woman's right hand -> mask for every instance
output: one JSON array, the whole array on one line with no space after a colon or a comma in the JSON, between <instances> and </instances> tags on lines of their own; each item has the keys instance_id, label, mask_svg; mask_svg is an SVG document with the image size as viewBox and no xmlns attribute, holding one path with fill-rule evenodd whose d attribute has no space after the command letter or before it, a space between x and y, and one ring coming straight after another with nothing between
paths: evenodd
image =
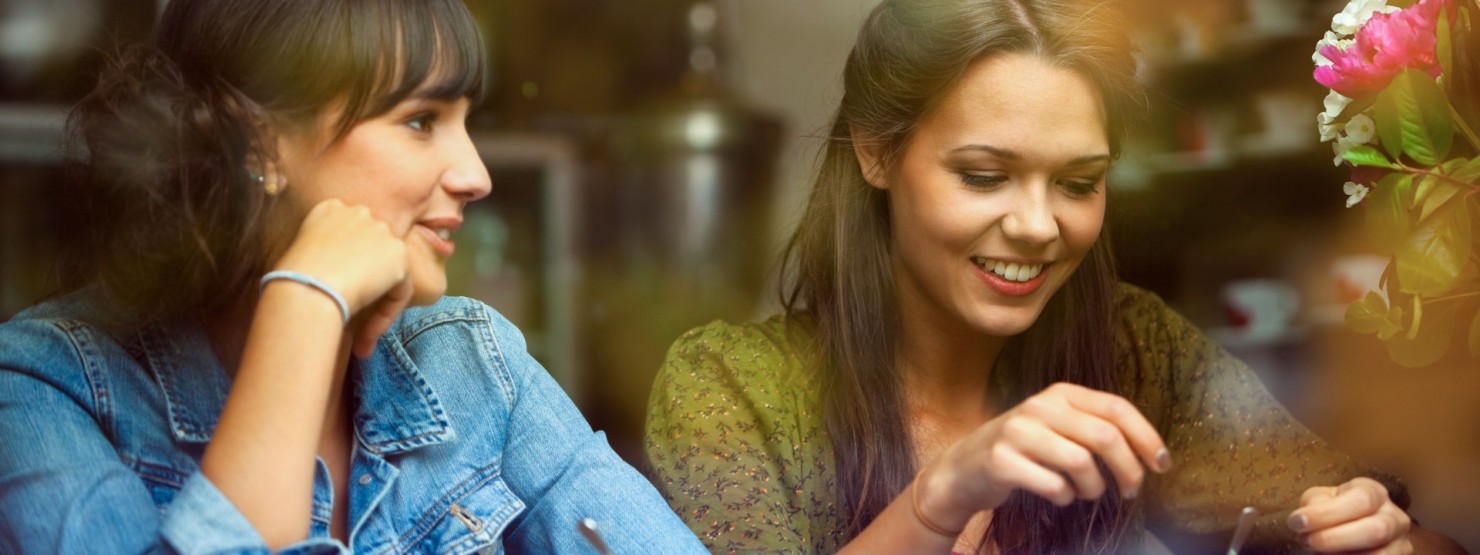
<instances>
[{"instance_id":1,"label":"woman's right hand","mask_svg":"<svg viewBox=\"0 0 1480 555\"><path fill-rule=\"evenodd\" d=\"M290 270L314 277L333 288L345 298L354 326L353 354L362 358L368 357L380 335L384 333L409 303L412 289L408 274L407 249L404 239L395 235L386 223L375 218L369 209L363 206L350 206L337 199L328 199L314 206L305 217L293 242L274 266L274 270Z\"/></svg>"},{"instance_id":2,"label":"woman's right hand","mask_svg":"<svg viewBox=\"0 0 1480 555\"><path fill-rule=\"evenodd\" d=\"M1124 497L1135 498L1143 484L1146 467L1161 474L1171 469L1171 458L1160 435L1132 403L1116 395L1061 382L1046 389L981 426L949 448L918 475L914 487L920 488L920 511L934 523L952 530L963 529L973 514L1001 506L1014 490L1020 489L1064 506L1077 499L1095 499L1107 492L1107 485L1094 461L1096 455L1105 462Z\"/></svg>"}]
</instances>

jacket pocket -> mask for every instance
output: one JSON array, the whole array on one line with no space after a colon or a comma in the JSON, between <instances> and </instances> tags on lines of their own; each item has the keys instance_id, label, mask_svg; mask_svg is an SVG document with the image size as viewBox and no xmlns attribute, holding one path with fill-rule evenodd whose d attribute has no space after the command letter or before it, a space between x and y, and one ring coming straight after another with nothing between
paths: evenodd
<instances>
[{"instance_id":1,"label":"jacket pocket","mask_svg":"<svg viewBox=\"0 0 1480 555\"><path fill-rule=\"evenodd\" d=\"M501 460L476 472L449 491L420 518L418 528L424 531L421 537L404 545L412 552L445 554L502 553L502 534L508 526L525 508L525 503L510 491L501 477Z\"/></svg>"}]
</instances>

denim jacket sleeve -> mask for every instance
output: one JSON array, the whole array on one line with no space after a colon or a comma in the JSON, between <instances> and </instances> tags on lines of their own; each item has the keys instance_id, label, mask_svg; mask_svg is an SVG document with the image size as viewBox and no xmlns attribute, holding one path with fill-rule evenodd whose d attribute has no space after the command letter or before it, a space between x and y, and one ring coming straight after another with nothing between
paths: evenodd
<instances>
[{"instance_id":1,"label":"denim jacket sleeve","mask_svg":"<svg viewBox=\"0 0 1480 555\"><path fill-rule=\"evenodd\" d=\"M0 553L267 553L265 542L250 524L206 477L196 470L185 481L167 509L160 511L138 473L117 452L109 438L114 433L109 376L97 367L99 351L117 347L99 333L84 326L62 321L33 320L12 322L0 328ZM317 551L306 544L297 551Z\"/></svg>"},{"instance_id":2,"label":"denim jacket sleeve","mask_svg":"<svg viewBox=\"0 0 1480 555\"><path fill-rule=\"evenodd\" d=\"M505 478L510 488L527 502L529 508L507 538L512 551L536 553L584 553L592 550L575 530L579 519L594 518L605 542L617 553L708 553L703 546L641 474L617 456L601 433L593 431L573 403L539 363L528 354L522 334L509 322L496 314L489 319L496 352L486 355L503 358L515 384L507 444L504 450Z\"/></svg>"}]
</instances>

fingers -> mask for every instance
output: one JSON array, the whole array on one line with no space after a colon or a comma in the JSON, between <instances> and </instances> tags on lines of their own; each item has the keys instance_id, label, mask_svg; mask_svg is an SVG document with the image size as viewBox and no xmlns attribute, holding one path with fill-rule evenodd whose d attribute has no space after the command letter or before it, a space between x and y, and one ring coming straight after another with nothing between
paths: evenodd
<instances>
[{"instance_id":1,"label":"fingers","mask_svg":"<svg viewBox=\"0 0 1480 555\"><path fill-rule=\"evenodd\" d=\"M1349 552L1361 552L1407 554L1412 552L1412 546L1407 537L1412 521L1402 510L1391 504L1387 504L1375 514L1304 535L1302 540L1312 549L1320 553Z\"/></svg>"},{"instance_id":2,"label":"fingers","mask_svg":"<svg viewBox=\"0 0 1480 555\"><path fill-rule=\"evenodd\" d=\"M1334 488L1312 488L1302 495L1301 507L1292 513L1287 522L1291 529L1297 532L1305 532L1325 529L1377 513L1382 506L1388 503L1387 491L1381 484L1368 478L1357 478Z\"/></svg>"},{"instance_id":3,"label":"fingers","mask_svg":"<svg viewBox=\"0 0 1480 555\"><path fill-rule=\"evenodd\" d=\"M1099 417L1115 425L1136 454L1148 467L1159 473L1165 473L1173 467L1171 457L1162 439L1148 420L1126 399L1112 394L1070 384L1056 384L1054 388L1060 388L1069 404L1079 410Z\"/></svg>"},{"instance_id":4,"label":"fingers","mask_svg":"<svg viewBox=\"0 0 1480 555\"><path fill-rule=\"evenodd\" d=\"M1287 524L1294 530L1301 533L1302 540L1318 552L1341 552L1354 551L1384 553L1409 553L1412 548L1406 538L1412 522L1406 513L1390 502L1385 487L1372 479L1358 478L1334 488L1326 487L1309 488L1302 496L1301 507L1291 514Z\"/></svg>"},{"instance_id":5,"label":"fingers","mask_svg":"<svg viewBox=\"0 0 1480 555\"><path fill-rule=\"evenodd\" d=\"M1074 498L1093 499L1103 495L1107 486L1094 460L1094 454L1083 446L1065 437L1038 420L1027 418L1011 420L1004 428L1004 437L1016 452L1040 466L1043 471L1058 477L1061 483L1067 476L1069 483L1068 500L1059 499L1057 488L1049 488L1041 495L1059 504L1066 504Z\"/></svg>"},{"instance_id":6,"label":"fingers","mask_svg":"<svg viewBox=\"0 0 1480 555\"><path fill-rule=\"evenodd\" d=\"M369 358L378 340L394 323L411 301L413 289L410 279L404 279L394 287L378 302L374 306L373 310L367 314L364 325L360 327L354 339L352 354L361 359Z\"/></svg>"},{"instance_id":7,"label":"fingers","mask_svg":"<svg viewBox=\"0 0 1480 555\"><path fill-rule=\"evenodd\" d=\"M998 455L998 464L1006 481L1016 489L1020 489L1046 499L1059 506L1066 506L1074 501L1077 496L1076 488L1069 483L1062 474L1051 470L1013 449L1003 449Z\"/></svg>"}]
</instances>

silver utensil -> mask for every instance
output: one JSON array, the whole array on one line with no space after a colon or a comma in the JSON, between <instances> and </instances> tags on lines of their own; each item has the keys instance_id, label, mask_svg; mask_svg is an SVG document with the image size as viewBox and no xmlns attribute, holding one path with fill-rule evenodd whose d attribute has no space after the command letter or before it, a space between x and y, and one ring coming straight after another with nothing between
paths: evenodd
<instances>
[{"instance_id":1,"label":"silver utensil","mask_svg":"<svg viewBox=\"0 0 1480 555\"><path fill-rule=\"evenodd\" d=\"M1251 506L1247 506L1242 509L1232 540L1226 555L1238 555L1251 532L1258 515L1258 510Z\"/></svg>"},{"instance_id":2,"label":"silver utensil","mask_svg":"<svg viewBox=\"0 0 1480 555\"><path fill-rule=\"evenodd\" d=\"M577 522L577 528L581 534L592 547L601 555L611 555L611 551L606 544L600 535L597 529L597 524L595 520L589 517L581 519Z\"/></svg>"}]
</instances>

